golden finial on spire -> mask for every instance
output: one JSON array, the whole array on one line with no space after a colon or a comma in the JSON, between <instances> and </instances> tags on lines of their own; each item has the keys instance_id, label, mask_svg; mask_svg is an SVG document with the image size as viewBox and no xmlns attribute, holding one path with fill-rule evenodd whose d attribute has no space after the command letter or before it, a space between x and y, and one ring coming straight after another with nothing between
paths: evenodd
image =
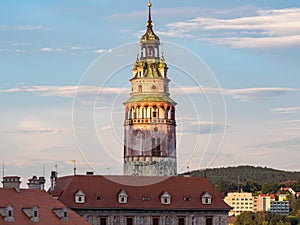
<instances>
[{"instance_id":1,"label":"golden finial on spire","mask_svg":"<svg viewBox=\"0 0 300 225\"><path fill-rule=\"evenodd\" d=\"M149 9L152 5L152 4L149 0L148 5Z\"/></svg>"}]
</instances>

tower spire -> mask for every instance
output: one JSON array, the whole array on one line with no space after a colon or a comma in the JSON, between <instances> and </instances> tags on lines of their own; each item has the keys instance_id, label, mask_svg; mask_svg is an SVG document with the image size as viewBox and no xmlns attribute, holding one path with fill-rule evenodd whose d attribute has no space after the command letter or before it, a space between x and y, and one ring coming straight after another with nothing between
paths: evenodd
<instances>
[{"instance_id":1,"label":"tower spire","mask_svg":"<svg viewBox=\"0 0 300 225\"><path fill-rule=\"evenodd\" d=\"M142 37L140 41L140 43L150 41L155 41L159 42L159 37L154 33L153 28L154 25L152 21L151 14L151 10L152 4L149 0L148 5L148 20L146 24L147 29L145 33Z\"/></svg>"}]
</instances>

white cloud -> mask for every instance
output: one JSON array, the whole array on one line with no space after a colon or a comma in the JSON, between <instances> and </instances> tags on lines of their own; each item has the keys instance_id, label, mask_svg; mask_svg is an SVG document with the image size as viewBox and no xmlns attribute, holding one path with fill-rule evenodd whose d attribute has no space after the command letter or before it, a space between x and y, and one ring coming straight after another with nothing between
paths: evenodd
<instances>
[{"instance_id":1,"label":"white cloud","mask_svg":"<svg viewBox=\"0 0 300 225\"><path fill-rule=\"evenodd\" d=\"M246 101L270 98L294 91L300 91L297 89L291 88L269 87L255 88L233 89L214 88L199 86L189 87L170 88L170 92L174 95L191 94L223 94L242 101ZM122 91L129 93L131 89L124 90L124 88L116 87L110 87L88 86L24 86L8 89L0 90L0 93L8 93L29 92L36 93L41 96L52 96L72 98L76 94L82 96L88 96L102 94L106 95L111 94L118 94Z\"/></svg>"},{"instance_id":2,"label":"white cloud","mask_svg":"<svg viewBox=\"0 0 300 225\"><path fill-rule=\"evenodd\" d=\"M208 94L221 94L229 96L233 98L238 99L242 101L246 101L262 99L273 97L284 94L288 92L296 91L300 91L298 89L290 88L271 87L249 88L234 89L214 88L198 86L197 86L195 87L185 87L175 88L171 89L171 93L174 94L199 94L203 93Z\"/></svg>"},{"instance_id":3,"label":"white cloud","mask_svg":"<svg viewBox=\"0 0 300 225\"><path fill-rule=\"evenodd\" d=\"M15 31L19 30L23 31L36 30L50 30L52 29L46 26L40 25L2 25L4 24L0 25L0 30L8 30Z\"/></svg>"},{"instance_id":4,"label":"white cloud","mask_svg":"<svg viewBox=\"0 0 300 225\"><path fill-rule=\"evenodd\" d=\"M298 91L298 89L290 88L270 87L266 87L262 88L249 88L239 89L223 90L224 93L232 97L233 98L239 99L243 101L245 101L261 99L273 97L287 93L287 92Z\"/></svg>"},{"instance_id":5,"label":"white cloud","mask_svg":"<svg viewBox=\"0 0 300 225\"><path fill-rule=\"evenodd\" d=\"M70 98L74 97L75 94L85 96L91 95L106 94L117 94L120 92L120 88L107 87L89 86L25 86L23 87L18 87L4 90L0 90L0 93L12 93L25 92L29 92L36 93L41 96L50 96L65 97ZM129 94L129 90L128 88L128 92Z\"/></svg>"},{"instance_id":6,"label":"white cloud","mask_svg":"<svg viewBox=\"0 0 300 225\"><path fill-rule=\"evenodd\" d=\"M80 50L82 48L77 46L73 46L69 48L72 50Z\"/></svg>"},{"instance_id":7,"label":"white cloud","mask_svg":"<svg viewBox=\"0 0 300 225\"><path fill-rule=\"evenodd\" d=\"M186 119L185 118L184 123L182 126L182 133L185 134L196 134L194 135L203 134L207 134L224 133L228 127L226 124L213 121L204 121L194 118L196 119Z\"/></svg>"},{"instance_id":8,"label":"white cloud","mask_svg":"<svg viewBox=\"0 0 300 225\"><path fill-rule=\"evenodd\" d=\"M300 107L288 107L284 108L275 108L271 109L272 112L280 114L296 114L300 113Z\"/></svg>"},{"instance_id":9,"label":"white cloud","mask_svg":"<svg viewBox=\"0 0 300 225\"><path fill-rule=\"evenodd\" d=\"M32 44L30 43L21 42L17 42L12 44L14 46L28 46Z\"/></svg>"},{"instance_id":10,"label":"white cloud","mask_svg":"<svg viewBox=\"0 0 300 225\"><path fill-rule=\"evenodd\" d=\"M29 134L59 134L67 132L71 132L71 129L63 128L25 128L21 129L18 129L12 133Z\"/></svg>"},{"instance_id":11,"label":"white cloud","mask_svg":"<svg viewBox=\"0 0 300 225\"><path fill-rule=\"evenodd\" d=\"M54 51L53 48L45 47L43 48L41 48L40 51L45 52L50 52Z\"/></svg>"},{"instance_id":12,"label":"white cloud","mask_svg":"<svg viewBox=\"0 0 300 225\"><path fill-rule=\"evenodd\" d=\"M110 52L112 50L110 49L98 49L94 51L95 53L102 54L106 52Z\"/></svg>"},{"instance_id":13,"label":"white cloud","mask_svg":"<svg viewBox=\"0 0 300 225\"><path fill-rule=\"evenodd\" d=\"M296 46L300 45L300 8L285 8L287 9L260 10L256 10L255 15L233 18L200 17L193 19L180 22L171 23L167 25L167 31L162 32L161 35L183 37L199 37L199 39L209 41L215 44L222 45L228 45L237 48L254 48L275 47Z\"/></svg>"}]
</instances>

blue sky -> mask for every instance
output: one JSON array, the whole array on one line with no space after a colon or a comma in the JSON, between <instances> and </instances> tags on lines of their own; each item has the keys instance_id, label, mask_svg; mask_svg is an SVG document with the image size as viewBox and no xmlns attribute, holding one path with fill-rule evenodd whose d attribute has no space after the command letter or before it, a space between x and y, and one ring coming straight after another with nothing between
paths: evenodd
<instances>
[{"instance_id":1,"label":"blue sky","mask_svg":"<svg viewBox=\"0 0 300 225\"><path fill-rule=\"evenodd\" d=\"M173 98L178 102L178 150L179 171L183 172L188 165L191 169L247 164L290 170L300 170L298 159L300 155L300 79L299 75L300 41L300 3L296 1L189 1L175 0L171 2L165 1L153 1L153 12L154 30L166 44L165 56L167 63L173 52L168 50L168 42L174 43L197 54L211 70L219 83L220 87L216 94L216 86L200 82L196 84L186 78L178 68L170 66L169 75L172 81ZM129 96L128 81L131 77L130 65L119 71L107 82L97 107L102 109L95 117L98 134L106 142L93 147L84 134L84 129L78 128L74 137L72 117L73 96L78 85L91 64L104 55L114 51L118 46L138 41L144 31L147 18L147 1L7 1L0 6L0 97L1 111L0 146L1 160L5 163L6 175L21 175L25 180L34 174L41 175L44 163L46 177L56 164L61 175L73 173L71 160L75 159L80 174L93 168L100 174L107 174L109 167L112 174L120 174L122 166L122 139L123 101ZM202 92L194 89L198 84L215 105L215 116L212 120ZM75 138L80 135L87 147L80 146L84 159L78 150ZM88 87L88 93L83 94L87 103L90 97L89 92L98 93L100 84L96 87ZM199 137L199 145L193 155L194 146L190 142ZM224 96L227 115L222 106L216 103ZM136 56L136 50L132 54L132 64ZM114 135L109 134L110 130L115 130ZM224 127L227 131L223 140ZM185 101L188 95L190 102Z\"/></svg>"}]
</instances>

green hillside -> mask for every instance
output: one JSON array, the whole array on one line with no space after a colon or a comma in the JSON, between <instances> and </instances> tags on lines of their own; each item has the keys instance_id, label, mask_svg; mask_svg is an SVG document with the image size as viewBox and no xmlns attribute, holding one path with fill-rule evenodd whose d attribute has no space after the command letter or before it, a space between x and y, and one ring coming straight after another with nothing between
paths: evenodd
<instances>
[{"instance_id":1,"label":"green hillside","mask_svg":"<svg viewBox=\"0 0 300 225\"><path fill-rule=\"evenodd\" d=\"M278 170L270 168L265 167L243 166L239 166L237 167L215 168L211 169L190 171L191 176L205 176L205 173L215 187L220 191L237 190L239 186L241 188L245 191L254 191L263 189L263 192L273 192L277 190L281 186L290 186L300 192L300 172L294 172Z\"/></svg>"}]
</instances>

